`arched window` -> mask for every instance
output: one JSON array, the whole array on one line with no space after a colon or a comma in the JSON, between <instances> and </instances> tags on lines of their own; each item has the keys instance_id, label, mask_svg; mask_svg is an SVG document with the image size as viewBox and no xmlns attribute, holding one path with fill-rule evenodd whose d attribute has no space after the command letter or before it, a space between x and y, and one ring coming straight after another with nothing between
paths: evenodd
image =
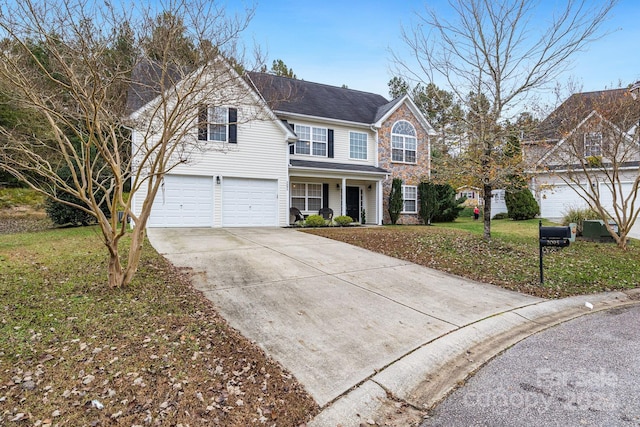
<instances>
[{"instance_id":1,"label":"arched window","mask_svg":"<svg viewBox=\"0 0 640 427\"><path fill-rule=\"evenodd\" d=\"M391 138L392 142L392 161L397 162L412 163L416 163L416 154L417 146L416 131L412 124L407 121L398 121L393 125Z\"/></svg>"}]
</instances>

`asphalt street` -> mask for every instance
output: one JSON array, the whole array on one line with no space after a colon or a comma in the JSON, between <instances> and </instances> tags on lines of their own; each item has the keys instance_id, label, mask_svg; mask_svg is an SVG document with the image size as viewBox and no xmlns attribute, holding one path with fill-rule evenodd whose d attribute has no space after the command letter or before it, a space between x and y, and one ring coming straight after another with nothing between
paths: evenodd
<instances>
[{"instance_id":1,"label":"asphalt street","mask_svg":"<svg viewBox=\"0 0 640 427\"><path fill-rule=\"evenodd\" d=\"M586 315L541 332L518 343L491 361L432 411L421 427L440 426L640 426L640 304Z\"/></svg>"}]
</instances>

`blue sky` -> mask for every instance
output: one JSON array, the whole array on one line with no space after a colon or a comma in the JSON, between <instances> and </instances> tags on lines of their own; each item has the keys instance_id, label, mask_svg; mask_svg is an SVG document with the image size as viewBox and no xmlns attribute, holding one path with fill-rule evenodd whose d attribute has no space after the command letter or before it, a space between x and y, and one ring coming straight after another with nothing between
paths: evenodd
<instances>
[{"instance_id":1,"label":"blue sky","mask_svg":"<svg viewBox=\"0 0 640 427\"><path fill-rule=\"evenodd\" d=\"M415 20L415 12L424 10L426 1L399 0L341 0L310 1L298 0L258 0L256 13L244 37L249 40L254 39L267 54L267 66L275 59L282 59L300 79L339 86L345 83L349 88L378 93L388 98L387 82L393 76L390 48L401 53L405 49L400 37L401 26L410 26ZM625 85L640 79L640 3L636 0L621 0L612 12L604 28L612 33L589 45L586 51L580 53L575 57L572 69L561 77L560 84L572 78L582 85L584 91L599 90L618 86L620 81ZM447 5L445 0L428 0L429 7L445 12ZM554 6L555 0L542 0L539 7L542 13Z\"/></svg>"}]
</instances>

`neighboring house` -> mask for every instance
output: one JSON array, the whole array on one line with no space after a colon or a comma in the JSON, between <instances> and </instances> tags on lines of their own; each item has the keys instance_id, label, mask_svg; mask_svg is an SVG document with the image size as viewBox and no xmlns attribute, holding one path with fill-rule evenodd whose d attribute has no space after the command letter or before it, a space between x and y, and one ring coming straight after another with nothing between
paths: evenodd
<instances>
[{"instance_id":1,"label":"neighboring house","mask_svg":"<svg viewBox=\"0 0 640 427\"><path fill-rule=\"evenodd\" d=\"M611 165L616 161L620 174L621 190L625 196L629 194L632 183L638 175L640 159L636 129L640 115L640 102L634 100L627 89L609 90L574 94L552 112L522 144L524 160L530 165L533 176L530 187L540 205L541 217L559 221L570 208L584 208L588 205L573 188L582 188L583 195L598 190L604 207L612 207L612 196L606 175L612 170ZM588 182L585 169L593 179L591 183Z\"/></svg>"},{"instance_id":2,"label":"neighboring house","mask_svg":"<svg viewBox=\"0 0 640 427\"><path fill-rule=\"evenodd\" d=\"M482 191L480 188L472 186L461 186L456 189L457 193L456 198L459 199L463 197L467 199L464 202L463 206L467 207L471 207L480 206L483 204Z\"/></svg>"},{"instance_id":3,"label":"neighboring house","mask_svg":"<svg viewBox=\"0 0 640 427\"><path fill-rule=\"evenodd\" d=\"M466 207L482 206L484 201L482 190L480 188L471 186L462 186L457 189L457 198L467 197L463 205ZM497 190L492 190L491 218L492 218L499 213L506 213L507 209L505 199L505 190L499 189Z\"/></svg>"},{"instance_id":4,"label":"neighboring house","mask_svg":"<svg viewBox=\"0 0 640 427\"><path fill-rule=\"evenodd\" d=\"M155 199L148 227L205 227L284 226L293 222L290 207L298 208L305 216L318 213L321 208L331 208L335 215L350 215L355 221L377 224L388 223L387 203L392 177L402 177L405 208L399 223L418 223L417 183L429 174L430 160L429 135L434 132L408 95L390 102L380 95L261 73L248 73L245 80L235 80L235 85L246 85L252 90L239 97L238 105L227 105L198 109L193 131L184 137L195 138L209 147L192 154L188 163L178 166L165 175L162 190ZM147 104L139 99L129 100L135 106L133 116L144 110ZM134 211L139 212L144 194L135 195ZM219 90L243 92L245 88L226 87ZM140 138L133 129L133 146ZM219 105L215 98L209 104Z\"/></svg>"},{"instance_id":5,"label":"neighboring house","mask_svg":"<svg viewBox=\"0 0 640 427\"><path fill-rule=\"evenodd\" d=\"M492 190L491 214L492 219L496 215L502 213L507 213L508 211L506 204L505 195L505 189L498 189L496 190Z\"/></svg>"}]
</instances>

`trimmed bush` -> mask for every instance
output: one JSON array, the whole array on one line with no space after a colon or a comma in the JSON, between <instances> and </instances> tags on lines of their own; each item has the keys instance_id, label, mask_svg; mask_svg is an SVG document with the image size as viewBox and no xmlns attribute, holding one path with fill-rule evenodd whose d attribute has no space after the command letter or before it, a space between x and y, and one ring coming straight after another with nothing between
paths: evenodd
<instances>
[{"instance_id":1,"label":"trimmed bush","mask_svg":"<svg viewBox=\"0 0 640 427\"><path fill-rule=\"evenodd\" d=\"M321 227L326 225L326 222L324 218L320 215L314 214L316 215L311 215L307 217L304 224L308 227Z\"/></svg>"},{"instance_id":2,"label":"trimmed bush","mask_svg":"<svg viewBox=\"0 0 640 427\"><path fill-rule=\"evenodd\" d=\"M473 212L474 208L472 207L464 207L460 212L459 217L462 218L472 218L473 216Z\"/></svg>"},{"instance_id":3,"label":"trimmed bush","mask_svg":"<svg viewBox=\"0 0 640 427\"><path fill-rule=\"evenodd\" d=\"M396 225L403 208L402 183L402 179L398 178L393 178L392 185L389 197L389 205L388 209L392 225Z\"/></svg>"},{"instance_id":4,"label":"trimmed bush","mask_svg":"<svg viewBox=\"0 0 640 427\"><path fill-rule=\"evenodd\" d=\"M437 209L432 218L432 222L453 222L464 208L462 205L465 199L464 198L456 199L456 193L452 186L448 184L436 184L435 186L437 198Z\"/></svg>"},{"instance_id":5,"label":"trimmed bush","mask_svg":"<svg viewBox=\"0 0 640 427\"><path fill-rule=\"evenodd\" d=\"M507 191L505 194L505 200L508 212L508 217L517 220L526 220L535 218L536 216L540 214L540 209L538 204L530 190L526 188L518 191Z\"/></svg>"},{"instance_id":6,"label":"trimmed bush","mask_svg":"<svg viewBox=\"0 0 640 427\"><path fill-rule=\"evenodd\" d=\"M595 220L602 219L597 212L590 208L570 208L564 215L562 220L562 224L566 226L572 223L577 223L577 229L576 234L581 237L583 229L583 220Z\"/></svg>"},{"instance_id":7,"label":"trimmed bush","mask_svg":"<svg viewBox=\"0 0 640 427\"><path fill-rule=\"evenodd\" d=\"M424 224L430 224L432 219L439 207L437 196L436 186L432 182L426 181L422 181L418 186L419 210L419 216Z\"/></svg>"},{"instance_id":8,"label":"trimmed bush","mask_svg":"<svg viewBox=\"0 0 640 427\"><path fill-rule=\"evenodd\" d=\"M345 215L341 215L334 218L333 221L339 225L340 226L346 226L352 223L353 221L353 219L349 216Z\"/></svg>"},{"instance_id":9,"label":"trimmed bush","mask_svg":"<svg viewBox=\"0 0 640 427\"><path fill-rule=\"evenodd\" d=\"M502 212L500 213L496 213L498 214L494 215L492 219L495 220L499 220L508 219L509 217L508 213L506 212Z\"/></svg>"}]
</instances>

